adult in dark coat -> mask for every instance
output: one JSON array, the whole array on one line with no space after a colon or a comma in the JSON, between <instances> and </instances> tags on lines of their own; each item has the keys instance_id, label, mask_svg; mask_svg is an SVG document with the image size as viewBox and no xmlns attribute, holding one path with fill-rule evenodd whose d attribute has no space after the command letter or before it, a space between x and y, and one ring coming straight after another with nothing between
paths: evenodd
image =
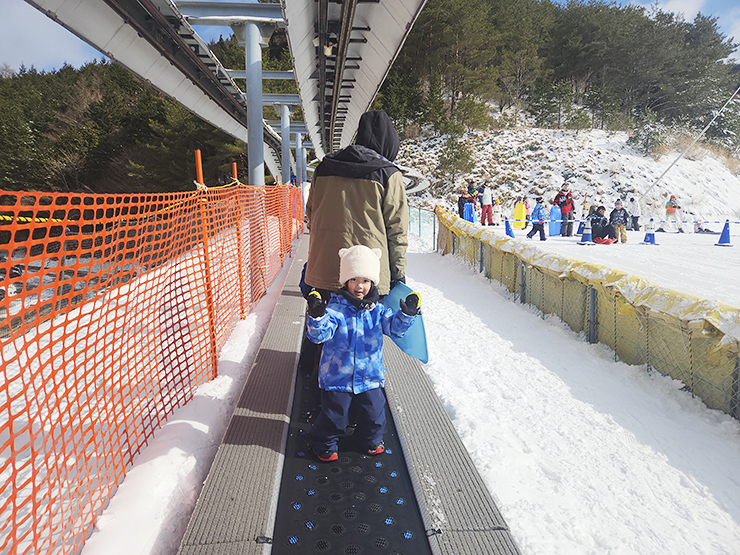
<instances>
[{"instance_id":1,"label":"adult in dark coat","mask_svg":"<svg viewBox=\"0 0 740 555\"><path fill-rule=\"evenodd\" d=\"M592 236L594 239L598 238L603 239L605 238L616 239L616 231L613 225L610 225L605 214L606 208L603 206L599 206L595 214L591 216L590 215L592 231Z\"/></svg>"},{"instance_id":2,"label":"adult in dark coat","mask_svg":"<svg viewBox=\"0 0 740 555\"><path fill-rule=\"evenodd\" d=\"M315 170L306 207L310 241L305 281L309 286L328 291L337 291L342 285L339 281L339 249L359 245L381 249L381 273L377 287L380 295L388 294L392 282L405 280L407 237L409 215L404 183L399 169L394 163L401 143L391 121L383 110L374 110L361 115L355 144L326 156Z\"/></svg>"},{"instance_id":3,"label":"adult in dark coat","mask_svg":"<svg viewBox=\"0 0 740 555\"><path fill-rule=\"evenodd\" d=\"M561 228L561 236L572 236L573 232L574 209L574 205L572 193L569 190L569 183L565 182L553 201L560 207L562 223Z\"/></svg>"}]
</instances>

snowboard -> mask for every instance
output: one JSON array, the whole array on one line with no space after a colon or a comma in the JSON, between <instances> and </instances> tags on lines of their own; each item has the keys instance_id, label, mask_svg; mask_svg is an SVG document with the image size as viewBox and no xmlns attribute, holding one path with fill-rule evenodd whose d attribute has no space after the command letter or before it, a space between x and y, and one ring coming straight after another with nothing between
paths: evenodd
<instances>
[{"instance_id":1,"label":"snowboard","mask_svg":"<svg viewBox=\"0 0 740 555\"><path fill-rule=\"evenodd\" d=\"M553 205L550 211L549 220L549 235L551 236L560 235L562 222L561 221L561 210L559 206Z\"/></svg>"},{"instance_id":2,"label":"snowboard","mask_svg":"<svg viewBox=\"0 0 740 555\"><path fill-rule=\"evenodd\" d=\"M421 314L419 314L412 325L406 332L402 338L391 337L398 347L410 356L418 359L424 363L428 363L428 353L425 329L423 319ZM383 301L384 306L395 311L400 310L400 300L405 298L414 291L410 287L403 283L398 283L393 288L385 297Z\"/></svg>"},{"instance_id":3,"label":"snowboard","mask_svg":"<svg viewBox=\"0 0 740 555\"><path fill-rule=\"evenodd\" d=\"M612 244L616 242L616 238L602 238L598 237L593 239L594 242L598 244Z\"/></svg>"},{"instance_id":4,"label":"snowboard","mask_svg":"<svg viewBox=\"0 0 740 555\"><path fill-rule=\"evenodd\" d=\"M524 229L526 226L526 205L521 202L515 204L514 211L514 216L513 227L516 229Z\"/></svg>"}]
</instances>

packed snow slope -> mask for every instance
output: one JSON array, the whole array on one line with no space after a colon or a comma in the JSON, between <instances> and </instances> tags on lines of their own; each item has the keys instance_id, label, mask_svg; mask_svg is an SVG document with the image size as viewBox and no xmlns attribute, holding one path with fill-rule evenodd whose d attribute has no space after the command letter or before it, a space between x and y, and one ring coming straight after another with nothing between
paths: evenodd
<instances>
[{"instance_id":1,"label":"packed snow slope","mask_svg":"<svg viewBox=\"0 0 740 555\"><path fill-rule=\"evenodd\" d=\"M676 194L685 219L710 221L740 220L740 179L728 169L726 161L698 143L666 175L654 188L650 187L680 154L679 150L670 151L656 159L644 155L627 143L628 136L625 132L551 130L536 128L521 127L493 132L476 132L467 134L462 140L468 145L475 163L474 171L458 177L454 184L443 184L435 171L447 138L416 139L403 141L398 158L399 163L416 169L435 184L428 190L412 197L412 201L431 208L438 202L450 210L456 209L457 198L468 178L474 178L478 184L488 177L494 182L494 196L501 200L505 213L513 213L513 202L520 194L528 197L531 208L536 196L543 196L548 206L567 177L577 207L581 209L585 199L588 204L604 204L610 212L616 199L641 198L643 220L664 218L665 204L671 194Z\"/></svg>"},{"instance_id":2,"label":"packed snow slope","mask_svg":"<svg viewBox=\"0 0 740 555\"><path fill-rule=\"evenodd\" d=\"M530 555L595 555L736 554L740 532L740 485L734 471L740 460L740 425L722 413L708 410L699 400L680 390L682 383L615 361L613 353L603 346L584 343L556 317L543 318L537 310L517 303L513 295L455 257L415 251L409 255L409 283L422 294L425 323L430 339L430 362L425 368L477 467L495 497L523 553Z\"/></svg>"}]
</instances>

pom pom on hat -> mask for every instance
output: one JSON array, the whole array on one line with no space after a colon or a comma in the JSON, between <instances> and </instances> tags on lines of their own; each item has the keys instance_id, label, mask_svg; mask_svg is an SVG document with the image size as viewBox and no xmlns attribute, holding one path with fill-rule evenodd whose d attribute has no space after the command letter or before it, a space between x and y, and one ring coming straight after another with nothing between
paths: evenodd
<instances>
[{"instance_id":1,"label":"pom pom on hat","mask_svg":"<svg viewBox=\"0 0 740 555\"><path fill-rule=\"evenodd\" d=\"M363 245L356 245L349 248L340 249L338 253L340 258L340 272L339 279L340 283L345 284L349 279L356 278L367 278L377 285L380 278L380 259L382 255L382 250L377 248L371 249Z\"/></svg>"}]
</instances>

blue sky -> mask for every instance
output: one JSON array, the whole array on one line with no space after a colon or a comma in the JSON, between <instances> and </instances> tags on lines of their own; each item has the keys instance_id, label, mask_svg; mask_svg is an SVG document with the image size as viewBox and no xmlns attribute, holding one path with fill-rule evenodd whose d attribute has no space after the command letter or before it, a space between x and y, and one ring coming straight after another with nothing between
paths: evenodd
<instances>
[{"instance_id":1,"label":"blue sky","mask_svg":"<svg viewBox=\"0 0 740 555\"><path fill-rule=\"evenodd\" d=\"M101 59L100 53L22 0L0 0L0 66L6 64L16 71L22 63L27 67L33 66L38 70L50 71L61 67L65 62L76 67L94 59ZM728 37L735 37L735 42L740 42L740 2L735 0L663 0L659 4L665 10L683 14L685 19L691 21L699 10L706 15L718 17L720 30ZM228 34L228 28L216 28L207 33L207 28L199 27L198 31L207 41L221 33ZM632 2L644 6L650 6L653 2ZM736 51L733 58L740 60L740 52ZM628 4L622 0L621 4Z\"/></svg>"}]
</instances>

